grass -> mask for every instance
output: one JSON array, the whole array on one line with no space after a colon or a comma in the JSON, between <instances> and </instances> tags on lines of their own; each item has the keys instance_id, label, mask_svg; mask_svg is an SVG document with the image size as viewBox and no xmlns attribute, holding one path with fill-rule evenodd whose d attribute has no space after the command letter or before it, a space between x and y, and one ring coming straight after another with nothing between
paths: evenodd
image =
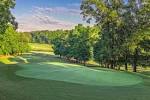
<instances>
[{"instance_id":1,"label":"grass","mask_svg":"<svg viewBox=\"0 0 150 100\"><path fill-rule=\"evenodd\" d=\"M0 62L6 64L14 64L18 62L13 62L9 60L9 58L13 58L13 56L0 56Z\"/></svg>"},{"instance_id":2,"label":"grass","mask_svg":"<svg viewBox=\"0 0 150 100\"><path fill-rule=\"evenodd\" d=\"M48 44L43 44L35 43L31 43L29 44L33 52L34 51L42 51L49 52L53 52L52 46Z\"/></svg>"},{"instance_id":3,"label":"grass","mask_svg":"<svg viewBox=\"0 0 150 100\"><path fill-rule=\"evenodd\" d=\"M129 73L123 72L119 72L112 70L108 70L99 68L98 70L88 68L78 65L66 63L66 62L49 53L37 52L33 52L30 54L26 54L20 57L0 59L0 100L150 100L150 77L143 76L144 72L139 74ZM147 70L146 75L150 75ZM18 62L14 64L11 62Z\"/></svg>"},{"instance_id":4,"label":"grass","mask_svg":"<svg viewBox=\"0 0 150 100\"><path fill-rule=\"evenodd\" d=\"M95 70L81 66L76 65L72 64L63 63L55 62L45 62L43 63L33 64L23 65L23 70L17 71L16 74L23 77L39 79L52 80L68 82L72 83L76 83L86 85L84 84L89 85L106 86L119 86L132 85L140 83L142 81L140 77L137 77L133 75L128 74L121 72L116 72L106 71L108 72L101 70ZM98 76L100 77L97 77Z\"/></svg>"}]
</instances>

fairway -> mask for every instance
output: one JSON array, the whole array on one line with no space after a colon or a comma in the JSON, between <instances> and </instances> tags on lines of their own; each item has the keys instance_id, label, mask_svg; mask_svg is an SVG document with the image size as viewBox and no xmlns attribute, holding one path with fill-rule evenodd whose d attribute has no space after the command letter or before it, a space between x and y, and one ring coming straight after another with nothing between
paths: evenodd
<instances>
[{"instance_id":1,"label":"fairway","mask_svg":"<svg viewBox=\"0 0 150 100\"><path fill-rule=\"evenodd\" d=\"M0 100L56 100L111 100L126 100L147 100L150 96L149 97L150 89L150 79L146 77L142 77L142 76L124 72L122 72L100 68L97 70L86 67L79 65L67 63L56 56L49 53L39 52L34 52L17 57L8 59L9 62L12 62L9 64L5 64L4 65L5 61L0 60L0 96Z\"/></svg>"}]
</instances>

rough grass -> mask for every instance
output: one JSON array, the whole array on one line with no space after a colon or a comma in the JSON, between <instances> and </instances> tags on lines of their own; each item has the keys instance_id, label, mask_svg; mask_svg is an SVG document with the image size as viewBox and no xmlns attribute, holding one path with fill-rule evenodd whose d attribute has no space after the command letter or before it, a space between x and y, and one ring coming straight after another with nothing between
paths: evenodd
<instances>
[{"instance_id":1,"label":"rough grass","mask_svg":"<svg viewBox=\"0 0 150 100\"><path fill-rule=\"evenodd\" d=\"M16 72L21 71L22 71L29 68L29 69L34 67L35 69L32 70L40 70L41 67L41 69L50 67L49 62L57 62L57 67L59 62L60 66L61 65L60 68L64 68L61 66L65 65L65 67L76 67L76 66L67 66L65 62L65 61L62 60L49 54L38 53L36 52L37 53L27 54L22 56L23 60L18 57L6 59L12 62L19 62L16 64L5 64L5 59L4 61L0 60L0 100L149 100L150 98L150 94L149 96L150 90L150 78L145 76L143 76L142 72L141 74L137 74L127 73L124 75L132 75L141 78L143 82L137 83L139 84L129 85L120 86L96 85L92 85L75 83L64 81L53 80L49 79L47 80L43 79L39 79L32 77L24 77L16 75ZM103 71L101 72L106 71L106 76L108 71L110 70L104 69L97 69ZM54 72L56 76L57 75L61 74L58 70L58 72ZM70 73L68 76L64 77L64 79L68 77L72 77ZM116 73L118 72L114 71L114 75L118 75ZM25 58L29 63L25 63ZM56 63L52 64L56 67ZM96 75L96 77L100 77L102 76ZM81 72L86 74L86 71ZM42 73L40 71L39 75L44 73ZM119 74L120 76L125 74L121 73L123 74ZM80 67L81 66L77 66L79 69ZM91 82L93 82L94 83L95 82L91 80ZM88 73L87 76L89 75Z\"/></svg>"}]
</instances>

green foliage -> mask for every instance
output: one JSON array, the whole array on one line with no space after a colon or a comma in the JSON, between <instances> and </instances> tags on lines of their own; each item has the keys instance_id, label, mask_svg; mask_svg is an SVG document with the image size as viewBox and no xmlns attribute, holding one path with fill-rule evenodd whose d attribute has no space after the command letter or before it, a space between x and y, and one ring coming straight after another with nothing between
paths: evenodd
<instances>
[{"instance_id":1,"label":"green foliage","mask_svg":"<svg viewBox=\"0 0 150 100\"><path fill-rule=\"evenodd\" d=\"M15 4L15 0L1 0L0 3L0 54L8 55L11 54L17 54L22 53L28 51L29 51L28 41L26 37L24 37L26 36L15 31L16 27L17 29L17 22L16 24L15 19L11 13L11 9L14 8Z\"/></svg>"},{"instance_id":2,"label":"green foliage","mask_svg":"<svg viewBox=\"0 0 150 100\"><path fill-rule=\"evenodd\" d=\"M129 64L129 60L130 58L130 63L132 63L134 69L132 70L136 71L136 67L138 63L139 57L144 57L144 55L139 52L147 50L147 57L149 53L148 49L150 48L146 45L148 43L149 39L150 38L146 39L145 40L144 31L150 28L150 15L149 17L150 11L150 1L148 0L130 0L125 2L124 0L109 0L104 2L103 0L83 0L81 7L83 17L89 22L93 19L94 19L96 24L101 28L102 34L100 37L99 42L96 43L94 51L95 56L94 56L96 60L100 62L100 61L108 67L114 68L120 64L120 63L124 62L126 67L128 62ZM143 44L144 42L145 46Z\"/></svg>"},{"instance_id":3,"label":"green foliage","mask_svg":"<svg viewBox=\"0 0 150 100\"><path fill-rule=\"evenodd\" d=\"M10 24L6 31L1 37L0 44L0 53L6 55L14 54L18 54L29 51L30 49L29 44L28 46L28 41L26 39L23 35L22 33L19 33L15 31L13 26L11 25Z\"/></svg>"},{"instance_id":4,"label":"green foliage","mask_svg":"<svg viewBox=\"0 0 150 100\"><path fill-rule=\"evenodd\" d=\"M15 26L17 26L17 22L16 24L15 19L11 13L10 9L13 8L14 8L15 4L15 0L0 0L0 34L3 34L7 28L8 27L8 23L10 23L14 25Z\"/></svg>"},{"instance_id":5,"label":"green foliage","mask_svg":"<svg viewBox=\"0 0 150 100\"><path fill-rule=\"evenodd\" d=\"M52 41L53 40L58 37L62 34L63 30L58 30L54 31L38 31L27 33L30 35L31 35L30 41L33 43L41 43L50 44Z\"/></svg>"},{"instance_id":6,"label":"green foliage","mask_svg":"<svg viewBox=\"0 0 150 100\"><path fill-rule=\"evenodd\" d=\"M65 31L63 32L62 30L62 34L58 37L54 39L52 43L54 44L54 50L55 54L62 56L64 56L68 58L69 59L74 59L78 61L83 61L85 63L87 61L92 59L93 57L93 46L96 42L98 38L99 34L98 36L99 31L97 27L84 27L83 25L79 24L79 25L75 27L76 28L70 31Z\"/></svg>"}]
</instances>

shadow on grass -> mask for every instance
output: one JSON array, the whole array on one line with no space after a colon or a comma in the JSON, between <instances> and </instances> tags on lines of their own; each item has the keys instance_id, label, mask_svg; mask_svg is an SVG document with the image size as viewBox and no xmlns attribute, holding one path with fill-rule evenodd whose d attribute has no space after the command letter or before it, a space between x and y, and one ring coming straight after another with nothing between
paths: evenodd
<instances>
[{"instance_id":1,"label":"shadow on grass","mask_svg":"<svg viewBox=\"0 0 150 100\"><path fill-rule=\"evenodd\" d=\"M0 100L111 100L148 100L150 97L149 93L150 93L149 79L144 79L147 80L146 87L144 86L139 85L131 86L117 87L97 86L93 86L77 84L70 83L57 81L51 80L47 80L33 79L20 77L15 75L15 71L22 70L21 64L26 64L23 60L17 57L15 58L10 58L9 60L13 62L14 61L18 62L18 64L6 64L0 63ZM46 62L65 62L57 57L57 56L50 55L48 54L35 53L28 55L28 54L20 56L29 61L29 65L31 62L32 64Z\"/></svg>"},{"instance_id":2,"label":"shadow on grass","mask_svg":"<svg viewBox=\"0 0 150 100\"><path fill-rule=\"evenodd\" d=\"M23 78L20 77L15 74L15 72L22 69L21 67L20 67L16 64L6 64L0 63L0 77L5 79L8 80L15 81L19 81L23 79Z\"/></svg>"}]
</instances>

